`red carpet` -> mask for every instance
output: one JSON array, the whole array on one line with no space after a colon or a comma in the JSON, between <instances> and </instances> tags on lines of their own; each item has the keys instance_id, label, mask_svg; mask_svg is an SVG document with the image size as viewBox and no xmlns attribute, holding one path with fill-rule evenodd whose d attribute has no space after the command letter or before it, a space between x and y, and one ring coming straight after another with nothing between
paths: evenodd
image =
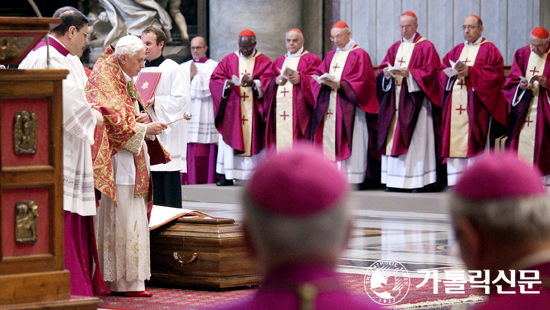
<instances>
[{"instance_id":1,"label":"red carpet","mask_svg":"<svg viewBox=\"0 0 550 310\"><path fill-rule=\"evenodd\" d=\"M145 309L149 310L160 309L186 310L201 309L205 309L217 304L229 304L242 299L250 297L255 291L255 289L241 289L222 292L193 290L173 288L159 288L150 287L146 288L155 295L150 298L133 298L118 296L101 296L103 302L98 306L102 308L119 309ZM397 306L406 309L414 306L409 304L416 304L426 302L433 302L454 299L463 299L467 298L471 295L480 295L479 293L470 288L466 285L465 294L446 294L444 283L439 283L438 290L439 294L433 294L433 283L431 280L420 288L416 288L422 281L422 279L411 279L410 290L404 299ZM363 286L364 275L352 274L342 274L343 283L352 291L368 298ZM430 303L429 307L435 307L435 304Z\"/></svg>"}]
</instances>

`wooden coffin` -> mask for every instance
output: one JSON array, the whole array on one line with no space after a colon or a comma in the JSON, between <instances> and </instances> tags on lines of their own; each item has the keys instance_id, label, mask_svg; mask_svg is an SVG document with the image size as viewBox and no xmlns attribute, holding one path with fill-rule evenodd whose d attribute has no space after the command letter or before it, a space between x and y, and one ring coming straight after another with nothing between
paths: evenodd
<instances>
[{"instance_id":1,"label":"wooden coffin","mask_svg":"<svg viewBox=\"0 0 550 310\"><path fill-rule=\"evenodd\" d=\"M151 232L151 282L155 284L176 286L211 288L220 289L258 285L260 281L260 276L255 264L246 251L244 240L244 236L241 225L235 223L233 219L189 218L184 217Z\"/></svg>"}]
</instances>

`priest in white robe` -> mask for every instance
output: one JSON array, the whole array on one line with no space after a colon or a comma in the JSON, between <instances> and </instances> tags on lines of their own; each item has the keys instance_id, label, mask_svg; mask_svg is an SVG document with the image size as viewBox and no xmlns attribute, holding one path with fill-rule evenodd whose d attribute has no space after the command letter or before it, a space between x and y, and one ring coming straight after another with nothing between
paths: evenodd
<instances>
[{"instance_id":1,"label":"priest in white robe","mask_svg":"<svg viewBox=\"0 0 550 310\"><path fill-rule=\"evenodd\" d=\"M151 170L153 182L153 204L181 208L182 204L181 183L180 171L186 172L187 121L182 119L184 112L188 111L190 98L189 93L189 84L185 82L188 78L186 73L175 61L165 58L162 54L163 48L166 41L166 37L163 31L154 27L148 27L143 30L141 37L146 49L146 57L145 68L140 72L160 72L161 76L154 91L154 96L150 99L146 98L148 107L148 111L154 121L160 121L166 123L171 123L165 131L159 135L159 140L171 155L172 160L165 164L152 165Z\"/></svg>"},{"instance_id":2,"label":"priest in white robe","mask_svg":"<svg viewBox=\"0 0 550 310\"><path fill-rule=\"evenodd\" d=\"M190 80L185 84L190 85L191 104L189 110L192 115L192 119L188 122L187 141L187 184L215 183L216 173L216 166L217 144L220 136L215 126L215 121L212 95L209 87L210 77L218 64L219 63L205 56L208 47L204 38L199 36L192 39L190 45L191 53L194 58L180 65L186 73Z\"/></svg>"},{"instance_id":3,"label":"priest in white robe","mask_svg":"<svg viewBox=\"0 0 550 310\"><path fill-rule=\"evenodd\" d=\"M82 64L77 56L88 41L88 19L79 11L71 7L65 7L57 10L52 17L61 18L62 23L51 31L49 38L50 69L68 69L69 73L63 84L63 207L65 211L65 267L71 272L71 295L93 296L94 290L97 295L108 291L100 276L92 289L94 259L97 264L97 250L94 239L93 217L96 213L96 207L93 178L93 165L91 151L91 146L94 142L94 130L96 125L101 125L103 121L101 113L92 109L86 99L84 89L87 79ZM19 69L47 69L47 48L46 41L42 41L35 47L19 65Z\"/></svg>"}]
</instances>

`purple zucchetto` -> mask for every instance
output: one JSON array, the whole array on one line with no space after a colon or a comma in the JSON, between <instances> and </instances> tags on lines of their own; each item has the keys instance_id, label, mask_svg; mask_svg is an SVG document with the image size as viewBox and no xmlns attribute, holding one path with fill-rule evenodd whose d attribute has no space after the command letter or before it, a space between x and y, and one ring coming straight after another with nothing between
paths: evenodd
<instances>
[{"instance_id":1,"label":"purple zucchetto","mask_svg":"<svg viewBox=\"0 0 550 310\"><path fill-rule=\"evenodd\" d=\"M509 151L506 152L486 154L482 155L475 160L473 164L466 169L454 188L451 190L454 194L464 199L478 201L497 200L515 198L526 198L536 196L542 196L546 195L546 190L542 180L542 175L538 169L533 167L524 161L519 159L517 154Z\"/></svg>"},{"instance_id":2,"label":"purple zucchetto","mask_svg":"<svg viewBox=\"0 0 550 310\"><path fill-rule=\"evenodd\" d=\"M246 193L261 209L274 214L291 217L307 217L336 207L347 195L349 191L347 181L337 168L335 164L331 162L319 151L306 144L296 144L291 150L280 152L258 165L251 178L247 183L245 189Z\"/></svg>"}]
</instances>

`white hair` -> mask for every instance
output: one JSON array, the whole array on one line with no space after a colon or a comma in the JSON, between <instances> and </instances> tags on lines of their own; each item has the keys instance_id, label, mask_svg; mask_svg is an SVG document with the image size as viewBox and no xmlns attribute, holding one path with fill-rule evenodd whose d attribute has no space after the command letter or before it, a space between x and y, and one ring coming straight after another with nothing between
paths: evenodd
<instances>
[{"instance_id":1,"label":"white hair","mask_svg":"<svg viewBox=\"0 0 550 310\"><path fill-rule=\"evenodd\" d=\"M498 240L513 241L519 241L527 239L540 239L550 237L550 199L545 196L541 196L525 198L505 199L490 201L472 201L459 197L455 194L452 194L449 202L452 221L456 221L459 218L466 217L480 229Z\"/></svg>"},{"instance_id":2,"label":"white hair","mask_svg":"<svg viewBox=\"0 0 550 310\"><path fill-rule=\"evenodd\" d=\"M316 258L328 258L344 248L347 238L348 228L351 218L347 199L340 200L335 207L316 215L304 218L281 216L265 211L258 206L247 193L243 191L242 202L246 224L249 229L251 241L258 252L275 258L280 261L285 261Z\"/></svg>"},{"instance_id":3,"label":"white hair","mask_svg":"<svg viewBox=\"0 0 550 310\"><path fill-rule=\"evenodd\" d=\"M531 34L530 37L531 35L531 39L536 38L536 39L540 39L544 42L543 43L547 45L550 40L550 37L545 39L540 38L536 37L535 36Z\"/></svg>"},{"instance_id":4,"label":"white hair","mask_svg":"<svg viewBox=\"0 0 550 310\"><path fill-rule=\"evenodd\" d=\"M115 54L117 59L120 59L120 55L125 54L129 56L129 57L133 57L137 52L145 48L143 41L139 38L130 34L119 39L115 47Z\"/></svg>"}]
</instances>

